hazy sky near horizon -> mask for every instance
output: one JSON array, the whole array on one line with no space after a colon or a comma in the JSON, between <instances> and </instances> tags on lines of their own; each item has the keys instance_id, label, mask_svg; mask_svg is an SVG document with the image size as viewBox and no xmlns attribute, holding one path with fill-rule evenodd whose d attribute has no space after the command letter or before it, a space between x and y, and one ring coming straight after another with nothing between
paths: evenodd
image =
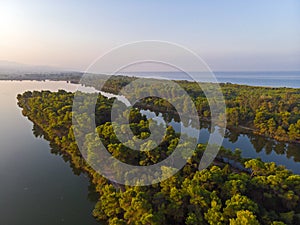
<instances>
[{"instance_id":1,"label":"hazy sky near horizon","mask_svg":"<svg viewBox=\"0 0 300 225\"><path fill-rule=\"evenodd\" d=\"M160 40L173 42L183 45L197 53L214 70L300 70L300 0L250 0L242 1L238 0L182 1L141 1L137 0L125 1L118 0L112 1L89 0L91 1L51 0L40 1L36 0L0 0L0 60L5 60L37 65L47 65L64 68L83 70L96 58L116 46L130 42L142 40Z\"/></svg>"}]
</instances>

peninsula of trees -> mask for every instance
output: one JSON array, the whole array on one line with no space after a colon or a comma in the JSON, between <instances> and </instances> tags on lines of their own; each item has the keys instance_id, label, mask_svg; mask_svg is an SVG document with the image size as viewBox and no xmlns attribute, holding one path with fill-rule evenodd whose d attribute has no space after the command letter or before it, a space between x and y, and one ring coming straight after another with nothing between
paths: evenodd
<instances>
[{"instance_id":1,"label":"peninsula of trees","mask_svg":"<svg viewBox=\"0 0 300 225\"><path fill-rule=\"evenodd\" d=\"M43 91L26 92L17 96L19 105L22 109L23 115L27 117L43 130L44 136L53 145L57 146L60 152L68 158L73 167L86 172L91 178L99 195L99 200L95 207L93 214L98 220L105 221L111 225L144 225L155 224L159 225L178 224L229 224L233 225L250 224L254 225L261 224L276 225L291 224L300 224L300 176L294 174L285 168L274 163L265 163L257 159L243 159L239 157L238 152L232 153L222 148L217 158L209 168L198 171L198 164L205 148L202 144L198 145L192 157L182 169L174 176L162 182L148 186L136 187L116 185L95 172L86 162L79 151L74 137L72 125L72 107L74 94L61 90L57 92ZM228 123L235 126L253 121L253 126L264 135L276 135L279 128L288 140L299 140L299 96L299 92L295 89L270 89L226 84L222 85L228 108ZM109 99L99 94L95 109L97 130L100 138L112 155L122 161L138 165L149 165L154 164L167 157L178 144L178 134L174 132L173 127L168 127L160 145L156 149L138 154L127 149L117 138L112 127L109 114L114 99ZM131 128L137 137L142 138L149 132L146 118L140 114L138 110L131 110ZM203 96L200 92L193 93L193 83L181 82L194 98L201 116L209 117L209 112ZM244 165L244 169L237 169L222 161L223 156L232 158ZM120 81L113 81L109 86L112 92L114 85L118 86ZM168 168L161 168L163 173L167 173Z\"/></svg>"}]
</instances>

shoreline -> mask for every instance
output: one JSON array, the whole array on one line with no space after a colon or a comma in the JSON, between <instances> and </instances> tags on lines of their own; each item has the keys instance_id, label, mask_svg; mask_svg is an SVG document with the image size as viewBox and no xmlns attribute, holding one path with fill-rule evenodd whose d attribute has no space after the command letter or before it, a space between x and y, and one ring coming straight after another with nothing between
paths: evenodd
<instances>
[{"instance_id":1,"label":"shoreline","mask_svg":"<svg viewBox=\"0 0 300 225\"><path fill-rule=\"evenodd\" d=\"M35 73L11 74L0 74L0 81L20 81L24 80L29 81L65 81L79 84L82 77L85 73L83 72L65 72L61 71L63 72ZM278 89L282 88L289 89L300 89L300 85L297 87L292 86L266 85L253 84L245 83L241 83L230 80L226 80L220 81L226 78L218 77L216 75L217 84L225 84L245 86L251 87L262 88ZM292 72L300 74L300 71L230 71L226 72L222 71L217 71L212 74L219 74L223 73L234 74L244 74L240 79L248 79L248 77L242 77L247 73L255 74L256 73L290 73ZM126 74L126 73L114 75L112 76L122 76L130 78L143 78L156 79L160 79L159 76L152 77L150 76L144 76L138 75L147 72L132 72L136 74ZM181 79L183 78L170 77L169 80L178 81L194 82L193 80ZM148 74L154 74L175 73L173 72L163 72L157 71L159 72L151 72ZM203 83L210 83L212 82L204 81L196 80L196 82ZM232 77L228 77L225 79L234 79L238 78L233 76ZM99 74L93 74L96 75L101 75ZM190 73L195 73L194 71Z\"/></svg>"},{"instance_id":2,"label":"shoreline","mask_svg":"<svg viewBox=\"0 0 300 225\"><path fill-rule=\"evenodd\" d=\"M50 81L63 81L72 83L76 84L80 84L80 79L81 75L80 73L76 73L72 75L67 73L67 75L63 73L61 74L56 74L56 77L51 77L50 73L47 77L44 77L39 79L37 78L37 74L32 74L35 76L34 77L26 79L23 76L21 79L21 77L13 79L2 79L2 77L0 77L0 82L1 80L6 81L36 81L45 82L49 80ZM279 139L277 138L266 135L260 134L258 130L252 127L241 125L235 126L226 124L226 129L237 131L241 133L250 133L273 140L278 141L283 143L287 143L300 144L300 140ZM254 86L248 85L239 84L225 83L218 83L221 85L229 85L245 87L253 87L271 89L280 89L295 90L295 89L300 91L300 88L275 87ZM151 105L144 105L140 104L140 109L148 109L153 112L155 112L154 110L156 110L162 113L166 113L173 114L173 112L170 112L166 110L162 110L161 108L157 109L155 109L155 106ZM210 121L209 117L202 117L198 115L199 119L199 121L206 122L210 122ZM107 93L108 94L115 94L114 90L110 90L108 89L103 91ZM84 85L92 87L98 90L97 88L90 84L84 84ZM182 80L174 80L177 81L190 82L192 81ZM130 78L137 78L137 77L130 76L132 77L127 76L125 77Z\"/></svg>"},{"instance_id":3,"label":"shoreline","mask_svg":"<svg viewBox=\"0 0 300 225\"><path fill-rule=\"evenodd\" d=\"M60 136L55 126L48 126L51 119L47 117L45 120L43 116L38 116L33 109L40 103L36 101L27 101L26 98L34 98L38 99L42 95L35 96L18 95L18 104L22 110L22 114L35 124L39 126L44 134L44 138L57 147L57 151L63 155L67 155L68 162L77 169L87 174L100 197L95 205L93 212L94 217L99 221L105 222L110 221L114 217L102 210L110 205L105 200L110 196L116 196L117 202L126 198L121 193L129 193L133 189L129 186L116 186L89 166L79 153L72 135L68 138L71 127L69 122L64 127L69 131L63 133L64 137ZM237 151L233 152L223 147L209 168L202 172L198 172L198 160L201 159L205 149L205 144L199 144L192 159L186 163L185 167L178 174L179 178L185 179L180 181L192 182L199 179L201 173L205 179L207 174L219 175L225 179L220 181L218 188L224 187L225 182L230 182L233 176L238 176L241 183L244 181L247 183L249 180L255 182L255 176L261 176L266 177L270 175L268 168L272 168L272 176L276 176L283 173L292 178L299 176L291 170L272 162L265 162L259 159L251 158L241 157L241 151ZM158 188L156 193L160 193L163 190L165 182L158 186L152 186L142 189L152 196L154 191ZM255 198L257 190L254 192L249 192L250 199L259 204L261 200ZM45 106L47 106L52 99L63 94L60 92L56 92L57 94L46 99ZM208 185L205 190L210 191L209 186L214 190L215 180L208 180ZM60 111L58 118L62 119L64 114L60 109L65 106L59 106L57 111ZM72 94L63 92L64 96L69 95L68 104L71 104ZM149 201L154 210L156 206L151 197ZM275 191L273 195L281 200L281 196ZM259 193L264 194L264 185L259 189ZM223 197L222 192L218 192L218 196ZM224 201L232 198L224 196ZM263 209L269 209L269 205L265 205ZM179 182L182 191L186 190ZM128 213L127 208L124 208L124 213ZM257 170L255 166L258 163L259 167ZM194 187L199 187L196 183ZM47 113L51 115L52 111ZM188 210L189 203L186 207ZM42 106L39 110L43 110ZM32 104L25 104L28 102ZM278 210L278 213L282 212Z\"/></svg>"}]
</instances>

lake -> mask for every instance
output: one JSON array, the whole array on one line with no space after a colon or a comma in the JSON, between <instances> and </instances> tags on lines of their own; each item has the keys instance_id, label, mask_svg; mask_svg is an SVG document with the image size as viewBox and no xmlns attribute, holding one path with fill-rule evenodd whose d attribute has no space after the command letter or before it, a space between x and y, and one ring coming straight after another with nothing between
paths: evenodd
<instances>
[{"instance_id":1,"label":"lake","mask_svg":"<svg viewBox=\"0 0 300 225\"><path fill-rule=\"evenodd\" d=\"M73 170L69 163L64 161L63 157L55 154L55 149L51 149L49 142L40 137L30 121L22 115L21 110L17 105L16 95L27 90L45 90L56 91L61 88L70 91L75 91L79 86L71 83L54 81L41 82L37 81L0 81L1 116L0 121L0 177L1 181L0 190L0 225L26 225L39 224L54 225L58 224L77 225L89 225L98 224L91 214L95 203L95 194L86 175ZM273 141L256 135L240 134L228 131L223 143L224 147L232 149L238 148L242 150L242 157L259 157L266 161L272 161L285 166L294 172L300 174L300 146ZM205 126L201 129L199 143L205 143L209 135L209 128ZM193 137L193 128L189 127L183 130ZM170 123L178 130L181 124L174 122ZM156 115L149 111L141 111L151 117ZM156 120L163 119L159 115Z\"/></svg>"},{"instance_id":2,"label":"lake","mask_svg":"<svg viewBox=\"0 0 300 225\"><path fill-rule=\"evenodd\" d=\"M1 182L0 189L0 225L31 225L35 224L56 225L62 224L69 225L94 225L99 224L93 217L91 213L94 207L95 202L93 189L90 185L88 177L83 174L79 175L75 175L68 162L65 162L62 157L52 154L49 142L40 137L36 138L33 134L33 123L21 114L21 109L17 105L16 95L27 90L47 90L55 91L62 89L73 91L77 90L77 85L61 82L13 81L0 81L0 100L1 104L0 131L0 178Z\"/></svg>"}]
</instances>

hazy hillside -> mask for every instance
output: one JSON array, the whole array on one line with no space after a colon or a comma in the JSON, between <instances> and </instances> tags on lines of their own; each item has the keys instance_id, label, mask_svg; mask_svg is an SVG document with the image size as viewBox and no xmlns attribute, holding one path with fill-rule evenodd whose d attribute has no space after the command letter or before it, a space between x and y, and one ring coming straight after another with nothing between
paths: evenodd
<instances>
[{"instance_id":1,"label":"hazy hillside","mask_svg":"<svg viewBox=\"0 0 300 225\"><path fill-rule=\"evenodd\" d=\"M60 72L64 72L69 71L66 69L53 67L49 66L39 65L29 65L15 62L0 60L0 75L20 75L28 73L47 73Z\"/></svg>"}]
</instances>

